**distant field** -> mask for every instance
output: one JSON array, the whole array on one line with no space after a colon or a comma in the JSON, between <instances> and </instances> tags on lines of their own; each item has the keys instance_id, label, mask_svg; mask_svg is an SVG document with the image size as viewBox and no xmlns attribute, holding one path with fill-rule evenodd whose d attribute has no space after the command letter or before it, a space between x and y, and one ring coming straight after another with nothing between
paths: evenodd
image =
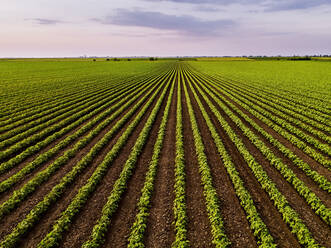
<instances>
[{"instance_id":1,"label":"distant field","mask_svg":"<svg viewBox=\"0 0 331 248\"><path fill-rule=\"evenodd\" d=\"M251 59L244 57L200 57L202 58L197 58L197 61L246 61L251 60Z\"/></svg>"},{"instance_id":2,"label":"distant field","mask_svg":"<svg viewBox=\"0 0 331 248\"><path fill-rule=\"evenodd\" d=\"M330 247L331 241L331 119L331 64L317 61L260 61L243 58L198 58L196 62L161 59L154 61L108 61L100 58L95 61L90 59L34 59L0 60L0 247L85 247L239 247Z\"/></svg>"}]
</instances>

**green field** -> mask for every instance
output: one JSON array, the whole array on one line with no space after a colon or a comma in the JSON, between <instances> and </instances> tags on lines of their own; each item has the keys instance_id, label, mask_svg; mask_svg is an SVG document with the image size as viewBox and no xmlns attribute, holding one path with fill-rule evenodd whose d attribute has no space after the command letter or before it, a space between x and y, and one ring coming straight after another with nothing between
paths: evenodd
<instances>
[{"instance_id":1,"label":"green field","mask_svg":"<svg viewBox=\"0 0 331 248\"><path fill-rule=\"evenodd\" d=\"M89 59L0 59L0 247L85 247L205 247L331 247L331 62L317 60L301 61L236 58L156 59L108 61L104 58Z\"/></svg>"}]
</instances>

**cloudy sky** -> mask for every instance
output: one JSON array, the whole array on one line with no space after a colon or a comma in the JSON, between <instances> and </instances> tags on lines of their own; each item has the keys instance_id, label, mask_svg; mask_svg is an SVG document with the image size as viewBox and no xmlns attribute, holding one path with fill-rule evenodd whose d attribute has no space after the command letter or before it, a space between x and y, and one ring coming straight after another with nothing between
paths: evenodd
<instances>
[{"instance_id":1,"label":"cloudy sky","mask_svg":"<svg viewBox=\"0 0 331 248\"><path fill-rule=\"evenodd\" d=\"M331 54L331 0L149 0L34 0L30 1L22 0L1 0L0 15L0 57L34 57L89 56L138 56L142 55L151 56L196 56L205 55L209 56L240 55L280 55Z\"/></svg>"}]
</instances>

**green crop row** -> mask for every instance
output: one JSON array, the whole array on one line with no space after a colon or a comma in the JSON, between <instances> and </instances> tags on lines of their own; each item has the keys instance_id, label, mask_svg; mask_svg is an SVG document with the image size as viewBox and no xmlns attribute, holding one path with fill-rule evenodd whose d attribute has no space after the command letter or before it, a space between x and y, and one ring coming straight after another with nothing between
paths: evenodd
<instances>
[{"instance_id":1,"label":"green crop row","mask_svg":"<svg viewBox=\"0 0 331 248\"><path fill-rule=\"evenodd\" d=\"M328 83L324 81L324 85L319 85L319 82L313 82L322 78L316 79L322 75L328 73L327 70L317 74L310 70L310 68L304 68L309 73L309 77L314 76L309 83L306 78L302 78L298 82L298 74L294 75L295 71L293 71L289 74L285 73L281 76L278 70L276 75L275 72L272 79L270 78L271 74L269 75L265 73L265 71L257 73L257 70L250 75L254 75L258 77L262 76L261 81L257 82L255 77L253 81L248 79L248 73L245 77L237 79L236 83L247 86L253 90L261 91L261 90L279 99L281 99L291 104L292 105L302 109L308 109L310 112L325 118L328 119L330 114L330 109L325 107L325 101L328 98L323 99L323 94L328 94L322 89L327 87ZM276 76L280 76L284 77L281 81L277 80ZM318 85L320 89L316 95L315 90ZM230 81L234 82L234 73L231 77ZM314 92L314 96L309 95ZM279 87L282 85L283 83L283 87ZM292 87L288 87L289 84ZM274 66L270 66L269 69L272 67ZM286 71L289 72L288 68ZM317 66L320 68L322 66ZM324 75L324 79L326 78Z\"/></svg>"},{"instance_id":2,"label":"green crop row","mask_svg":"<svg viewBox=\"0 0 331 248\"><path fill-rule=\"evenodd\" d=\"M20 115L24 115L30 112L30 114L35 111L39 112L43 109L47 109L49 104L55 107L62 104L61 99L70 96L74 97L73 92L80 92L84 94L85 91L107 88L112 84L121 81L136 80L149 74L156 75L165 70L166 64L154 66L149 71L147 66L141 64L136 68L132 67L128 68L121 66L116 69L116 66L108 67L93 66L84 70L81 68L76 67L76 74L74 74L68 70L60 70L55 80L51 76L49 71L43 75L44 77L42 81L29 81L28 74L23 74L21 79L24 83L15 84L13 80L13 75L9 78L10 84L4 83L5 88L2 88L7 100L3 101L6 108L11 102L13 105L7 116L0 118L0 124L14 121L14 119L21 119ZM133 70L137 70L140 66L143 69L133 74L127 73ZM66 68L76 64L66 63L63 68ZM37 72L33 75L41 75L39 68L35 68ZM15 66L11 64L8 69L8 72L15 68ZM27 68L33 64L25 63L23 68ZM50 64L52 71L60 68L53 68L57 64L52 65ZM13 99L9 96L14 93L16 95ZM32 100L30 104L28 97L28 95ZM1 114L5 114L5 108L1 108L4 110ZM20 101L24 103L21 105L17 104ZM24 93L24 97L19 97ZM25 70L20 70L18 72L22 72ZM105 81L105 84L99 83ZM14 88L14 90L9 89Z\"/></svg>"},{"instance_id":3,"label":"green crop row","mask_svg":"<svg viewBox=\"0 0 331 248\"><path fill-rule=\"evenodd\" d=\"M10 130L10 131L0 135L0 140L3 140L0 143L0 149L5 149L9 146L22 140L41 131L72 115L79 111L84 110L84 106L92 105L105 98L112 97L124 92L135 86L130 84L131 87L119 87L118 89L114 88L98 94L93 93L92 95L87 97L82 97L85 99L78 99L78 102L68 106L48 116L34 120L22 126L17 127Z\"/></svg>"},{"instance_id":4,"label":"green crop row","mask_svg":"<svg viewBox=\"0 0 331 248\"><path fill-rule=\"evenodd\" d=\"M262 115L263 110L258 111L254 110L254 104L252 104L248 101L243 98L240 98L240 102L236 97L234 101L249 112L254 116L266 124L289 141L300 149L305 153L327 168L331 168L331 161L321 154L317 152L312 148L308 146L302 141L292 134L288 132L281 127L276 124L266 117L265 116L271 117L270 116L269 114ZM225 93L223 94L228 94L227 92L223 91L221 91ZM282 122L285 123L285 121Z\"/></svg>"},{"instance_id":5,"label":"green crop row","mask_svg":"<svg viewBox=\"0 0 331 248\"><path fill-rule=\"evenodd\" d=\"M42 112L36 115L30 116L17 122L11 124L0 128L0 132L10 130L10 132L7 132L0 135L0 141L2 141L29 129L34 130L30 133L36 132L42 128L36 128L37 125L42 124L64 113L81 105L84 101L98 97L103 95L105 96L110 93L114 94L118 92L128 90L133 87L137 81L129 82L114 84L108 88L91 92L87 92L81 97L74 99L71 101L44 112Z\"/></svg>"},{"instance_id":6,"label":"green crop row","mask_svg":"<svg viewBox=\"0 0 331 248\"><path fill-rule=\"evenodd\" d=\"M0 139L1 141L10 138L10 137L41 123L51 119L65 112L64 108L65 109L87 99L92 99L99 94L110 92L117 88L123 88L123 84L112 84L111 87L106 88L106 87L96 90L86 91L74 98L70 96L68 100L64 99L63 100L62 104L58 104L52 108L29 115L25 112L25 118L19 120L15 122L11 122L11 123L4 126L0 127L0 134L1 132ZM3 133L11 129L11 132ZM15 132L12 131L15 129ZM11 120L13 119L8 119Z\"/></svg>"},{"instance_id":7,"label":"green crop row","mask_svg":"<svg viewBox=\"0 0 331 248\"><path fill-rule=\"evenodd\" d=\"M113 78L114 85L107 80L102 81L95 79L92 83L97 83L97 89L95 84L90 85L88 88L83 87L74 93L63 95L58 96L53 99L52 98L48 101L44 101L39 104L35 104L30 108L24 108L21 112L11 111L11 114L2 119L0 123L0 127L1 132L5 131L34 119L46 115L44 114L52 113L58 109L79 101L78 99L82 97L88 93L93 94L93 92L102 92L122 84L119 78L117 80Z\"/></svg>"},{"instance_id":8,"label":"green crop row","mask_svg":"<svg viewBox=\"0 0 331 248\"><path fill-rule=\"evenodd\" d=\"M331 210L326 207L322 202L295 174L287 165L283 163L281 159L276 156L264 143L261 139L257 136L247 127L244 124L238 117L233 114L231 110L227 107L212 93L205 87L203 87L212 97L218 104L222 109L230 118L242 131L245 136L256 146L265 157L283 176L307 202L315 212L318 215L329 225L331 224Z\"/></svg>"},{"instance_id":9,"label":"green crop row","mask_svg":"<svg viewBox=\"0 0 331 248\"><path fill-rule=\"evenodd\" d=\"M245 187L243 182L232 161L231 157L228 153L209 116L202 104L196 92L192 86L190 81L189 83L192 92L206 123L211 134L218 151L221 158L233 185L236 193L245 212L251 228L255 237L260 248L269 248L276 247L273 238L270 234L268 229L258 213L253 200L251 196ZM191 77L190 72L186 72L189 79L193 80Z\"/></svg>"},{"instance_id":10,"label":"green crop row","mask_svg":"<svg viewBox=\"0 0 331 248\"><path fill-rule=\"evenodd\" d=\"M21 153L18 155L1 164L0 169L0 174L12 168L16 165L23 161L25 158L36 153L42 148L46 146L50 143L56 140L57 138L62 137L62 135L67 133L71 130L83 123L83 122L91 117L95 114L107 108L113 104L116 100L120 99L120 97L116 97L105 104L86 115L84 115L76 121L57 132L47 137L45 140L41 141L34 145L29 147ZM58 144L62 144L60 145L61 147L63 143L62 141Z\"/></svg>"},{"instance_id":11,"label":"green crop row","mask_svg":"<svg viewBox=\"0 0 331 248\"><path fill-rule=\"evenodd\" d=\"M181 92L181 86L180 81L178 81L177 96L176 119L176 146L175 169L175 179L174 188L175 196L173 209L174 211L174 217L175 239L171 246L174 248L184 248L189 246L189 242L187 238L187 227L186 229L187 221L186 205L185 188L185 177L186 179L185 170L185 165L183 137L182 111Z\"/></svg>"},{"instance_id":12,"label":"green crop row","mask_svg":"<svg viewBox=\"0 0 331 248\"><path fill-rule=\"evenodd\" d=\"M275 90L264 90L257 87L253 87L251 84L247 84L244 82L239 82L228 78L224 79L225 78L215 75L208 75L215 80L217 78L223 82L226 81L230 85L235 85L237 87L259 96L263 96L263 98L273 102L283 107L291 110L291 111L299 113L301 115L308 117L308 120L313 119L317 125L321 123L323 131L325 127L329 127L329 117L325 114L318 112L316 112L313 108L305 106L296 102L293 102L286 98L280 97L275 94Z\"/></svg>"}]
</instances>

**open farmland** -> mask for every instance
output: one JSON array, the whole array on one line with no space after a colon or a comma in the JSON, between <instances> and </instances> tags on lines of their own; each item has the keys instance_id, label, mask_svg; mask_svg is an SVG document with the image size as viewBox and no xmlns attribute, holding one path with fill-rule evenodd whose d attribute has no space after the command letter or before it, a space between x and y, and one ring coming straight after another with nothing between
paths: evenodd
<instances>
[{"instance_id":1,"label":"open farmland","mask_svg":"<svg viewBox=\"0 0 331 248\"><path fill-rule=\"evenodd\" d=\"M331 63L314 61L216 61L182 61L168 60L146 61L128 61L0 60L0 247L162 247L331 247L331 134Z\"/></svg>"}]
</instances>

